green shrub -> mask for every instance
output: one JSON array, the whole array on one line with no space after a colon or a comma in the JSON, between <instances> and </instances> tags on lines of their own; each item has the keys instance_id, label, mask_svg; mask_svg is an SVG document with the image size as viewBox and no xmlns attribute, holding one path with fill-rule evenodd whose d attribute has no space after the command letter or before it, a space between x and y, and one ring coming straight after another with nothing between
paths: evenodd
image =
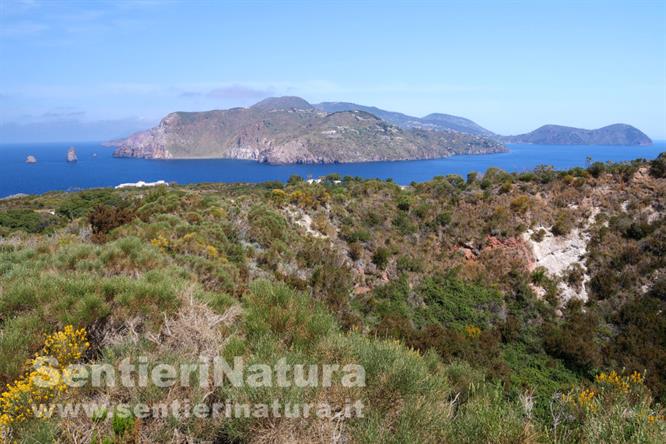
<instances>
[{"instance_id":1,"label":"green shrub","mask_svg":"<svg viewBox=\"0 0 666 444\"><path fill-rule=\"evenodd\" d=\"M460 407L455 419L451 424L450 430L446 442L467 443L515 443L529 441L530 437L525 427L523 410L518 402L508 400L504 397L501 387L484 385L472 391L470 399Z\"/></svg>"},{"instance_id":2,"label":"green shrub","mask_svg":"<svg viewBox=\"0 0 666 444\"><path fill-rule=\"evenodd\" d=\"M246 297L244 302L247 309L246 323L249 339L255 343L268 339L289 348L293 347L304 351L313 346L326 335L335 330L335 324L333 318L322 309L318 303L308 296L295 292L282 284L272 284L266 281L256 281L251 286L251 293Z\"/></svg>"},{"instance_id":3,"label":"green shrub","mask_svg":"<svg viewBox=\"0 0 666 444\"><path fill-rule=\"evenodd\" d=\"M296 185L300 183L304 182L304 180L301 176L295 175L291 175L288 180L287 183L289 185Z\"/></svg>"},{"instance_id":4,"label":"green shrub","mask_svg":"<svg viewBox=\"0 0 666 444\"><path fill-rule=\"evenodd\" d=\"M579 302L570 302L567 307L563 322L547 325L544 329L544 346L547 352L553 356L562 359L566 366L576 371L584 373L596 368L601 362L602 355L596 342L598 319L593 312L583 312Z\"/></svg>"},{"instance_id":5,"label":"green shrub","mask_svg":"<svg viewBox=\"0 0 666 444\"><path fill-rule=\"evenodd\" d=\"M650 172L653 177L658 178L662 178L666 177L666 153L661 153L657 158L650 163Z\"/></svg>"},{"instance_id":6,"label":"green shrub","mask_svg":"<svg viewBox=\"0 0 666 444\"><path fill-rule=\"evenodd\" d=\"M57 218L53 217L48 214L41 214L35 211L28 209L9 209L0 211L0 227L5 227L11 230L21 230L28 233L39 233L43 232L57 224Z\"/></svg>"},{"instance_id":7,"label":"green shrub","mask_svg":"<svg viewBox=\"0 0 666 444\"><path fill-rule=\"evenodd\" d=\"M413 224L411 220L407 214L403 212L397 214L393 221L393 225L398 231L402 235L408 235L416 232L417 228L415 224Z\"/></svg>"},{"instance_id":8,"label":"green shrub","mask_svg":"<svg viewBox=\"0 0 666 444\"><path fill-rule=\"evenodd\" d=\"M566 235L570 233L574 226L571 214L564 210L560 210L557 214L555 218L555 222L551 228L551 232L556 236L562 236Z\"/></svg>"},{"instance_id":9,"label":"green shrub","mask_svg":"<svg viewBox=\"0 0 666 444\"><path fill-rule=\"evenodd\" d=\"M441 213L440 213L436 216L435 221L436 224L440 226L444 226L448 225L451 221L452 220L452 216L450 212L446 211Z\"/></svg>"},{"instance_id":10,"label":"green shrub","mask_svg":"<svg viewBox=\"0 0 666 444\"><path fill-rule=\"evenodd\" d=\"M478 180L478 173L476 172L471 172L467 174L467 176L466 181L467 185L471 185L475 184Z\"/></svg>"},{"instance_id":11,"label":"green shrub","mask_svg":"<svg viewBox=\"0 0 666 444\"><path fill-rule=\"evenodd\" d=\"M367 226L370 227L374 227L381 224L383 220L381 216L377 213L372 211L368 211L365 215L364 220Z\"/></svg>"},{"instance_id":12,"label":"green shrub","mask_svg":"<svg viewBox=\"0 0 666 444\"><path fill-rule=\"evenodd\" d=\"M388 249L384 247L380 247L375 250L372 257L372 261L378 268L383 269L388 265L388 261L390 256L390 253Z\"/></svg>"},{"instance_id":13,"label":"green shrub","mask_svg":"<svg viewBox=\"0 0 666 444\"><path fill-rule=\"evenodd\" d=\"M530 204L530 198L526 195L520 195L511 200L510 204L511 210L519 214L525 214L529 208Z\"/></svg>"},{"instance_id":14,"label":"green shrub","mask_svg":"<svg viewBox=\"0 0 666 444\"><path fill-rule=\"evenodd\" d=\"M501 294L497 291L475 284L465 283L451 273L426 277L416 290L428 307L422 314L426 320L440 324L462 328L468 325L483 326L489 325L490 321L495 317L493 313L497 312L502 302Z\"/></svg>"},{"instance_id":15,"label":"green shrub","mask_svg":"<svg viewBox=\"0 0 666 444\"><path fill-rule=\"evenodd\" d=\"M398 200L397 207L400 211L405 211L405 212L409 211L411 205L409 199L405 197L402 197Z\"/></svg>"},{"instance_id":16,"label":"green shrub","mask_svg":"<svg viewBox=\"0 0 666 444\"><path fill-rule=\"evenodd\" d=\"M343 230L342 237L344 239L349 243L362 242L366 242L371 239L371 235L369 231L362 229L350 231Z\"/></svg>"},{"instance_id":17,"label":"green shrub","mask_svg":"<svg viewBox=\"0 0 666 444\"><path fill-rule=\"evenodd\" d=\"M63 193L63 198L56 209L56 213L69 219L75 219L81 217L86 216L92 208L99 205L114 206L119 205L122 201L120 193L107 189L101 189L97 190L87 190L76 193Z\"/></svg>"},{"instance_id":18,"label":"green shrub","mask_svg":"<svg viewBox=\"0 0 666 444\"><path fill-rule=\"evenodd\" d=\"M547 233L546 232L543 228L540 229L532 233L530 237L533 241L538 242L539 242L543 241Z\"/></svg>"},{"instance_id":19,"label":"green shrub","mask_svg":"<svg viewBox=\"0 0 666 444\"><path fill-rule=\"evenodd\" d=\"M553 167L549 165L538 165L534 170L534 174L541 184L546 184L552 182L556 177L556 173Z\"/></svg>"},{"instance_id":20,"label":"green shrub","mask_svg":"<svg viewBox=\"0 0 666 444\"><path fill-rule=\"evenodd\" d=\"M598 178L606 172L606 166L604 163L600 162L594 162L588 167L588 171L594 178Z\"/></svg>"},{"instance_id":21,"label":"green shrub","mask_svg":"<svg viewBox=\"0 0 666 444\"><path fill-rule=\"evenodd\" d=\"M255 206L250 211L248 215L248 221L250 224L250 237L262 245L267 246L272 244L274 240L278 240L285 241L287 234L287 222L281 215L263 206Z\"/></svg>"},{"instance_id":22,"label":"green shrub","mask_svg":"<svg viewBox=\"0 0 666 444\"><path fill-rule=\"evenodd\" d=\"M398 272L408 271L409 272L418 272L422 271L423 267L422 261L411 256L403 255L398 258L396 262Z\"/></svg>"},{"instance_id":23,"label":"green shrub","mask_svg":"<svg viewBox=\"0 0 666 444\"><path fill-rule=\"evenodd\" d=\"M121 438L130 433L134 427L135 423L135 418L130 414L121 414L118 412L114 412L112 419L112 427L113 431L117 436Z\"/></svg>"},{"instance_id":24,"label":"green shrub","mask_svg":"<svg viewBox=\"0 0 666 444\"><path fill-rule=\"evenodd\" d=\"M627 369L628 372L634 371L645 372L645 382L657 398L663 401L666 397L666 319L663 315L666 309L666 301L646 295L629 301L621 309L614 319L619 330L618 334L613 338L605 356L607 364Z\"/></svg>"}]
</instances>

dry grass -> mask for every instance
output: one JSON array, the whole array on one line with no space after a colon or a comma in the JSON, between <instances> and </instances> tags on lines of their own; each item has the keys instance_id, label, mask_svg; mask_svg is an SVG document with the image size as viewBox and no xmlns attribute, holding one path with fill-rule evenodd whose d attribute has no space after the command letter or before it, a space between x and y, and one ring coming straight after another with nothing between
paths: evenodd
<instances>
[{"instance_id":1,"label":"dry grass","mask_svg":"<svg viewBox=\"0 0 666 444\"><path fill-rule=\"evenodd\" d=\"M205 304L195 298L195 287L189 287L180 294L181 306L172 316L165 316L161 327L156 331L149 331L142 317L133 317L99 332L99 348L103 350L121 350L120 354L115 357L113 365L128 356L146 356L149 363L174 363L174 358L181 363L195 363L200 356L218 356L224 347L227 337L224 333L243 315L240 305L233 305L222 314L218 314ZM176 400L190 400L192 404L214 401L214 393L194 384L190 387L181 387L177 384L169 388L157 388L147 395L148 400L142 399L136 388L126 388L116 383L116 387L100 388L83 395L72 401L113 405L125 402L144 402L148 404L169 404ZM124 437L125 441L140 443L153 443L158 436L163 442L178 443L189 443L198 442L190 432L200 430L201 424L193 425L182 419L175 428L168 418L152 418L141 421L136 419L134 428L129 435ZM60 438L67 442L78 443L90 443L96 437L113 436L109 420L96 422L83 415L59 421ZM209 436L221 427L220 419L205 420Z\"/></svg>"}]
</instances>

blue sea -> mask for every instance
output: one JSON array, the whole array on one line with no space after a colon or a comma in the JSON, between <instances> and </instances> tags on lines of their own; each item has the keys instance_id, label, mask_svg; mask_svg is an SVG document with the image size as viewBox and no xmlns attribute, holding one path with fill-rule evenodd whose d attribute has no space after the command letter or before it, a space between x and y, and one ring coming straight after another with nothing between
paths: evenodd
<instances>
[{"instance_id":1,"label":"blue sea","mask_svg":"<svg viewBox=\"0 0 666 444\"><path fill-rule=\"evenodd\" d=\"M510 172L518 172L532 169L538 165L551 165L558 169L565 169L577 166L585 166L588 157L595 161L610 161L617 162L639 158L653 159L666 150L666 141L657 141L651 146L588 146L532 145L510 144L508 153L481 155L466 155L434 160L314 165L270 165L238 160L153 160L112 158L113 149L92 143L4 144L0 144L0 197L21 193L36 194L54 190L70 191L96 187L109 187L128 182L163 180L180 184L204 182L260 182L272 180L286 181L291 175L314 178L332 173L369 178L392 179L399 184L426 181L438 175L457 174L463 176L472 171L483 172L490 167L497 167ZM75 146L78 156L78 163L66 163L66 153L69 146ZM38 161L35 165L24 162L28 155L34 155Z\"/></svg>"}]
</instances>

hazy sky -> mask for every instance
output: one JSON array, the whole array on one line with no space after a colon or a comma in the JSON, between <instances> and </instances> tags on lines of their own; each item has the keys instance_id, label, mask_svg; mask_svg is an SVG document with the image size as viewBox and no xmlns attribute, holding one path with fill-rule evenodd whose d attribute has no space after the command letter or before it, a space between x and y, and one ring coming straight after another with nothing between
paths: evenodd
<instances>
[{"instance_id":1,"label":"hazy sky","mask_svg":"<svg viewBox=\"0 0 666 444\"><path fill-rule=\"evenodd\" d=\"M464 116L497 133L510 134L525 132L547 123L594 128L617 122L633 124L655 139L666 139L666 1L414 1L410 2L336 1L136 1L0 0L0 140L93 140L124 135L128 131L150 126L169 112L246 106L270 95L298 95L310 101L351 101L421 116L435 111Z\"/></svg>"}]
</instances>

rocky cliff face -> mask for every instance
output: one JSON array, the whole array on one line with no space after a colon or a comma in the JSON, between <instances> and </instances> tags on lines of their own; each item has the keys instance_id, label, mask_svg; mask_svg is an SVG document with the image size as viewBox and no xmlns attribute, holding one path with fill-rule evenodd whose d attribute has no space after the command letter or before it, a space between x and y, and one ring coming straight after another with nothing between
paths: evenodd
<instances>
[{"instance_id":1,"label":"rocky cliff face","mask_svg":"<svg viewBox=\"0 0 666 444\"><path fill-rule=\"evenodd\" d=\"M267 99L249 108L236 108L227 110L191 113L172 113L165 117L157 127L133 135L123 140L109 142L117 148L113 155L120 157L136 157L154 159L203 158L224 158L252 160L271 163L329 163L442 158L455 154L480 154L506 151L502 144L488 138L451 131L433 131L399 128L363 111L353 111L329 113L315 109L303 99L287 97Z\"/></svg>"},{"instance_id":2,"label":"rocky cliff face","mask_svg":"<svg viewBox=\"0 0 666 444\"><path fill-rule=\"evenodd\" d=\"M545 125L529 133L513 136L507 136L502 139L506 142L515 143L549 144L562 145L651 145L652 141L649 137L635 127L624 124L614 124L599 129L591 130L555 125Z\"/></svg>"}]
</instances>

